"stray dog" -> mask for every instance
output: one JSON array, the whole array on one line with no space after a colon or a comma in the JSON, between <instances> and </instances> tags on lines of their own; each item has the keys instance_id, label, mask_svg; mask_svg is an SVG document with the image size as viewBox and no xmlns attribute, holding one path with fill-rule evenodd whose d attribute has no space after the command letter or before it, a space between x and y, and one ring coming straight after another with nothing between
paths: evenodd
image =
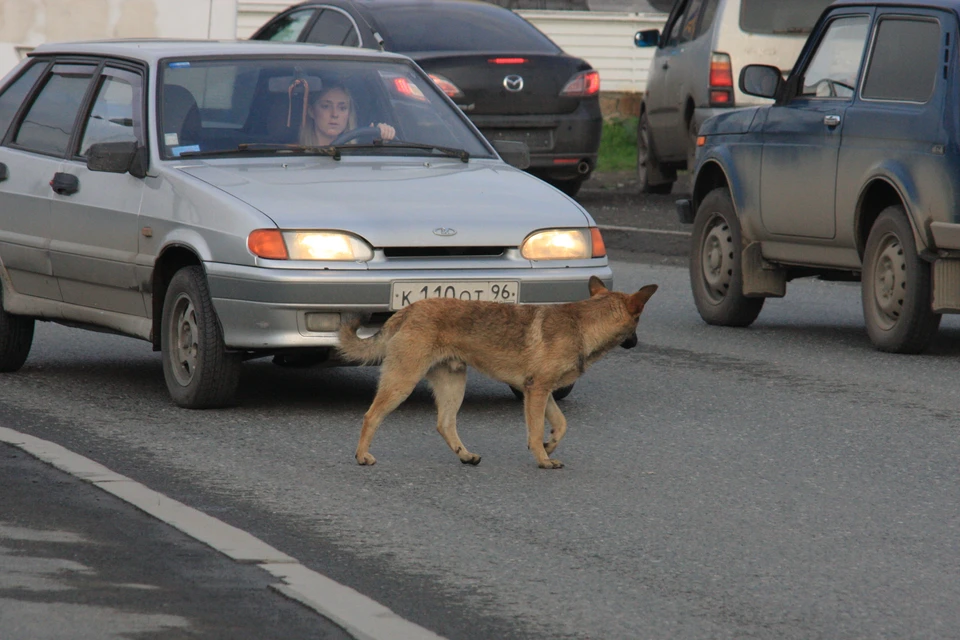
<instances>
[{"instance_id":1,"label":"stray dog","mask_svg":"<svg viewBox=\"0 0 960 640\"><path fill-rule=\"evenodd\" d=\"M377 393L364 418L356 456L359 465L373 465L377 460L368 452L373 436L385 417L404 401L425 376L432 387L438 411L438 431L463 464L477 465L482 457L467 450L457 434L456 417L464 396L468 364L490 377L522 390L529 446L540 468L561 468L564 464L549 457L566 433L567 423L552 395L552 391L574 383L587 368L618 344L627 349L637 345L636 330L641 312L658 287L650 284L631 295L609 291L598 277L591 277L589 284L590 299L557 305L521 305L442 298L420 300L394 314L374 337L362 340L356 333L363 320L355 317L341 325L339 351L348 361L382 365ZM551 423L551 438L544 443L544 417Z\"/></svg>"}]
</instances>

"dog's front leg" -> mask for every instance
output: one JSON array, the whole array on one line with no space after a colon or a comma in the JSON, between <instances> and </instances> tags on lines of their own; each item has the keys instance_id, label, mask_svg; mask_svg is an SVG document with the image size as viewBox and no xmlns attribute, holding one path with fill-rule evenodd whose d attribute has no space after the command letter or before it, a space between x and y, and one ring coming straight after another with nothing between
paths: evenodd
<instances>
[{"instance_id":1,"label":"dog's front leg","mask_svg":"<svg viewBox=\"0 0 960 640\"><path fill-rule=\"evenodd\" d=\"M545 415L551 426L551 436L544 444L545 451L548 455L553 453L564 436L567 429L567 422L551 393L548 393L547 399Z\"/></svg>"},{"instance_id":2,"label":"dog's front leg","mask_svg":"<svg viewBox=\"0 0 960 640\"><path fill-rule=\"evenodd\" d=\"M550 393L549 389L532 388L529 386L525 389L524 398L525 418L528 431L528 447L535 457L540 468L554 469L563 467L563 463L558 460L550 459L544 447L544 431L545 411Z\"/></svg>"}]
</instances>

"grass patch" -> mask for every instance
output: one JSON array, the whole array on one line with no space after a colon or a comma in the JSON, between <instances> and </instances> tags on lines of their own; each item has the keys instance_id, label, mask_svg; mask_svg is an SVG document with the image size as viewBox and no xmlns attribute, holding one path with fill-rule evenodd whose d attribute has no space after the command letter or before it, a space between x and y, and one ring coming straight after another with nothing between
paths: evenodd
<instances>
[{"instance_id":1,"label":"grass patch","mask_svg":"<svg viewBox=\"0 0 960 640\"><path fill-rule=\"evenodd\" d=\"M606 120L603 125L601 140L598 155L597 171L613 171L636 170L637 153L636 146L638 118L631 118Z\"/></svg>"}]
</instances>

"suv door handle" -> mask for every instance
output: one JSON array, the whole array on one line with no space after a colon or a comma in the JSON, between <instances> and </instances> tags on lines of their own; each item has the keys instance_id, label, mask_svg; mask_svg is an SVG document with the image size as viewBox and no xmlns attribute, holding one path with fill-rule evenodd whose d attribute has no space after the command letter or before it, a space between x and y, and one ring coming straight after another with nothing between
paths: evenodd
<instances>
[{"instance_id":1,"label":"suv door handle","mask_svg":"<svg viewBox=\"0 0 960 640\"><path fill-rule=\"evenodd\" d=\"M839 115L826 115L823 120L824 124L829 127L836 127L841 123L841 119Z\"/></svg>"},{"instance_id":2,"label":"suv door handle","mask_svg":"<svg viewBox=\"0 0 960 640\"><path fill-rule=\"evenodd\" d=\"M7 180L9 176L8 168L5 163L0 162L0 182Z\"/></svg>"},{"instance_id":3,"label":"suv door handle","mask_svg":"<svg viewBox=\"0 0 960 640\"><path fill-rule=\"evenodd\" d=\"M49 183L54 192L60 195L71 195L77 192L80 186L78 177L69 173L57 172Z\"/></svg>"}]
</instances>

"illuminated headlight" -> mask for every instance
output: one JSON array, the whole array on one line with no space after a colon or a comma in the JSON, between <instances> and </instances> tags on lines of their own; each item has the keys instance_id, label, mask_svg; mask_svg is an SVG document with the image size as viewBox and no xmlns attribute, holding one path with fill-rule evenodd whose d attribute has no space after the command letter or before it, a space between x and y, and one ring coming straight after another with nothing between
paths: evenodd
<instances>
[{"instance_id":1,"label":"illuminated headlight","mask_svg":"<svg viewBox=\"0 0 960 640\"><path fill-rule=\"evenodd\" d=\"M605 255L605 249L598 228L589 229L562 229L542 230L534 233L525 240L521 247L521 254L525 259L534 260L565 260L588 259L594 257L601 257Z\"/></svg>"},{"instance_id":2,"label":"illuminated headlight","mask_svg":"<svg viewBox=\"0 0 960 640\"><path fill-rule=\"evenodd\" d=\"M373 258L373 249L362 240L346 233L327 232L286 231L283 236L291 260L310 260L366 262Z\"/></svg>"}]
</instances>

